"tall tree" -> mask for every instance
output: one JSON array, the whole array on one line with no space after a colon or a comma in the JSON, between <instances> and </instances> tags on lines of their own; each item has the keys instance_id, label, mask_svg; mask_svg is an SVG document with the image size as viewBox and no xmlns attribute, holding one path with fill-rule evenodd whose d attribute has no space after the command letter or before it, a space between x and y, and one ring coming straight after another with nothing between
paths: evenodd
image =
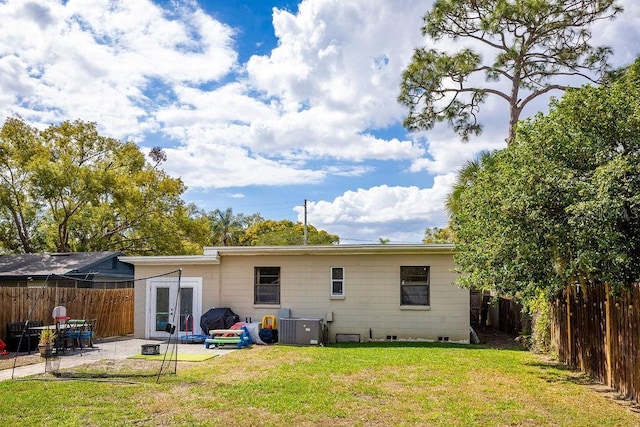
<instances>
[{"instance_id":1,"label":"tall tree","mask_svg":"<svg viewBox=\"0 0 640 427\"><path fill-rule=\"evenodd\" d=\"M610 283L614 288L640 281L640 124L637 101L640 96L640 59L609 86L590 87L569 91L560 101L553 103L547 116L540 115L519 124L514 144L496 153L493 161L480 171L473 183L465 192L461 205L454 218L454 227L460 243L460 253L455 257L462 273L460 281L465 285L490 287L525 300L534 298L540 289L549 294L575 283Z\"/></svg>"},{"instance_id":2,"label":"tall tree","mask_svg":"<svg viewBox=\"0 0 640 427\"><path fill-rule=\"evenodd\" d=\"M416 48L411 62L403 74L398 101L410 108L404 124L409 130L429 130L438 122L446 121L465 140L482 132L477 117L481 104L491 95L508 102L509 108L509 121L508 142L513 141L516 124L525 106L538 97L554 89L563 90L569 86L568 80L575 81L576 77L588 82L600 82L607 70L607 59L611 51L608 47L591 45L591 25L597 21L612 18L622 11L616 0L436 0L431 11L424 16L423 34L437 41L445 38L474 44L477 48L465 47L454 53L423 47ZM484 60L480 51L494 52L490 59Z\"/></svg>"},{"instance_id":3,"label":"tall tree","mask_svg":"<svg viewBox=\"0 0 640 427\"><path fill-rule=\"evenodd\" d=\"M219 244L223 246L229 246L233 245L233 232L241 228L242 225L233 214L232 208L228 208L224 211L216 209L209 214L213 236L214 245Z\"/></svg>"},{"instance_id":4,"label":"tall tree","mask_svg":"<svg viewBox=\"0 0 640 427\"><path fill-rule=\"evenodd\" d=\"M250 246L269 246L300 245L304 245L304 225L300 222L295 223L289 220L274 221L272 220L267 220L256 224L248 229L243 237L242 244ZM307 239L309 245L330 245L339 243L339 236L330 234L323 230L319 230L311 225L307 225Z\"/></svg>"},{"instance_id":5,"label":"tall tree","mask_svg":"<svg viewBox=\"0 0 640 427\"><path fill-rule=\"evenodd\" d=\"M0 241L7 252L32 252L41 246L43 237L42 232L39 228L38 214L41 207L41 201L31 193L31 176L32 164L36 163L41 159L47 160L47 152L38 142L37 130L29 126L18 118L8 118L0 130Z\"/></svg>"},{"instance_id":6,"label":"tall tree","mask_svg":"<svg viewBox=\"0 0 640 427\"><path fill-rule=\"evenodd\" d=\"M237 214L233 214L232 208L228 208L224 211L216 209L208 214L212 235L211 241L213 245L229 246L242 244L243 236L248 228L264 220L258 212L251 215Z\"/></svg>"},{"instance_id":7,"label":"tall tree","mask_svg":"<svg viewBox=\"0 0 640 427\"><path fill-rule=\"evenodd\" d=\"M153 237L152 244L154 254L163 255L183 254L202 255L203 247L209 245L211 232L209 220L204 212L192 204L185 204L181 201L173 206L167 206L166 215L151 215L148 221L144 221L136 231L140 239L148 239L147 235ZM158 206L161 210L163 207Z\"/></svg>"},{"instance_id":8,"label":"tall tree","mask_svg":"<svg viewBox=\"0 0 640 427\"><path fill-rule=\"evenodd\" d=\"M0 242L6 250L19 252L56 251L62 252L75 251L121 250L131 254L157 254L184 253L184 248L175 236L181 232L177 227L186 222L177 220L176 215L189 219L180 196L186 189L180 180L169 177L156 166L163 158L159 153L155 164L148 163L144 155L135 144L101 136L97 131L95 123L78 121L66 122L38 131L17 118L7 119L0 132L0 199Z\"/></svg>"},{"instance_id":9,"label":"tall tree","mask_svg":"<svg viewBox=\"0 0 640 427\"><path fill-rule=\"evenodd\" d=\"M449 226L442 228L437 227L431 228L426 228L425 232L425 236L423 239L423 243L428 244L454 243L455 239L455 235Z\"/></svg>"}]
</instances>

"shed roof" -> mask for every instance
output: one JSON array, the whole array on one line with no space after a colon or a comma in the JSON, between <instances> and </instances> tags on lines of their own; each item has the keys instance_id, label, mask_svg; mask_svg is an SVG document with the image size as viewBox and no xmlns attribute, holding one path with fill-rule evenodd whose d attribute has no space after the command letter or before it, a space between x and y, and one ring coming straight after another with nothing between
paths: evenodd
<instances>
[{"instance_id":1,"label":"shed roof","mask_svg":"<svg viewBox=\"0 0 640 427\"><path fill-rule=\"evenodd\" d=\"M90 272L93 266L123 254L119 252L104 251L102 252L53 253L6 254L8 255L0 255L0 277L33 276L62 275L70 275L80 273L86 273Z\"/></svg>"}]
</instances>

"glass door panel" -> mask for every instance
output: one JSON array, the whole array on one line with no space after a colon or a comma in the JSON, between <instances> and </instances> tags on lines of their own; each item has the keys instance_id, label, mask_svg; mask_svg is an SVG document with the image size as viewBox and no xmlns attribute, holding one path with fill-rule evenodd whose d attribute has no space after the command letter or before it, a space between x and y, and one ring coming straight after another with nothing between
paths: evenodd
<instances>
[{"instance_id":1,"label":"glass door panel","mask_svg":"<svg viewBox=\"0 0 640 427\"><path fill-rule=\"evenodd\" d=\"M194 328L194 316L193 305L194 299L193 295L195 289L186 287L181 289L180 302L180 320L179 331L184 332L188 330L189 332L193 332ZM187 325L187 317L189 319Z\"/></svg>"},{"instance_id":2,"label":"glass door panel","mask_svg":"<svg viewBox=\"0 0 640 427\"><path fill-rule=\"evenodd\" d=\"M155 327L155 331L165 331L170 318L170 291L169 287L156 287L156 300Z\"/></svg>"},{"instance_id":3,"label":"glass door panel","mask_svg":"<svg viewBox=\"0 0 640 427\"><path fill-rule=\"evenodd\" d=\"M201 295L202 282L201 278L184 278L179 282L174 278L154 278L147 281L148 308L146 324L146 337L166 339L169 335L166 330L168 324L175 326L177 331L184 333L187 329L184 324L189 318L188 331L196 334L200 333L199 323L202 309Z\"/></svg>"}]
</instances>

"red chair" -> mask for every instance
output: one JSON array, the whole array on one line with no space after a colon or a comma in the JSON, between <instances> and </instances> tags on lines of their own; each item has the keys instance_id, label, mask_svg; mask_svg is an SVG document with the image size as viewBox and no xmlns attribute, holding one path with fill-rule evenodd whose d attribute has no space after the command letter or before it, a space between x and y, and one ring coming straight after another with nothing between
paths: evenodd
<instances>
[{"instance_id":1,"label":"red chair","mask_svg":"<svg viewBox=\"0 0 640 427\"><path fill-rule=\"evenodd\" d=\"M2 339L0 339L0 355L6 355L10 354L4 349L6 349L6 345Z\"/></svg>"}]
</instances>

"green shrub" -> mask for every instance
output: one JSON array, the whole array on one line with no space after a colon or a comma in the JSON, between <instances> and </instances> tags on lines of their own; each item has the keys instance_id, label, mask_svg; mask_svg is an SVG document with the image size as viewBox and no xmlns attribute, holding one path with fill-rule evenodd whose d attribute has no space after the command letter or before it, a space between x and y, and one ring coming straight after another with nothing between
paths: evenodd
<instances>
[{"instance_id":1,"label":"green shrub","mask_svg":"<svg viewBox=\"0 0 640 427\"><path fill-rule=\"evenodd\" d=\"M532 317L532 327L531 350L538 353L547 353L552 350L551 333L551 308L550 301L547 297L544 292L539 290L536 294L535 298L529 301L528 310Z\"/></svg>"}]
</instances>

